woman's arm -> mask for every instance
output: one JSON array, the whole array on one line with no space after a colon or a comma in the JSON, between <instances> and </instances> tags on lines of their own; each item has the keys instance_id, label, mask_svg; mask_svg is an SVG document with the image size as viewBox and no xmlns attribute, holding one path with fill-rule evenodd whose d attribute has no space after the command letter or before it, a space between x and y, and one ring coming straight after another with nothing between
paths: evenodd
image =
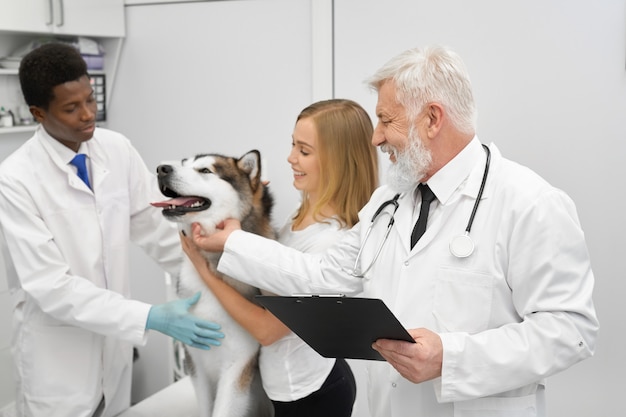
<instances>
[{"instance_id":1,"label":"woman's arm","mask_svg":"<svg viewBox=\"0 0 626 417\"><path fill-rule=\"evenodd\" d=\"M210 268L208 263L192 240L192 239L181 234L181 242L183 249L205 283L218 299L225 310L263 346L272 344L289 333L289 329L269 311L248 300L214 273Z\"/></svg>"}]
</instances>

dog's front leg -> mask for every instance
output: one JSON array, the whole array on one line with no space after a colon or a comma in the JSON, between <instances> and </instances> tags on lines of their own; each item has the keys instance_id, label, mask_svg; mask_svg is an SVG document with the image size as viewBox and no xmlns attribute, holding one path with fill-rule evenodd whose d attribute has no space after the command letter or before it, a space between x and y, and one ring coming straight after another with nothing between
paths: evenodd
<instances>
[{"instance_id":1,"label":"dog's front leg","mask_svg":"<svg viewBox=\"0 0 626 417\"><path fill-rule=\"evenodd\" d=\"M214 416L214 412L216 391L216 386L211 384L207 375L205 372L199 372L191 376L198 404L199 417L210 417Z\"/></svg>"},{"instance_id":2,"label":"dog's front leg","mask_svg":"<svg viewBox=\"0 0 626 417\"><path fill-rule=\"evenodd\" d=\"M262 388L260 376L258 370L256 357L253 357L246 361L244 360L235 364L224 372L220 379L218 389L218 394L215 402L214 413L212 417L253 417L270 416L272 408L271 403Z\"/></svg>"}]
</instances>

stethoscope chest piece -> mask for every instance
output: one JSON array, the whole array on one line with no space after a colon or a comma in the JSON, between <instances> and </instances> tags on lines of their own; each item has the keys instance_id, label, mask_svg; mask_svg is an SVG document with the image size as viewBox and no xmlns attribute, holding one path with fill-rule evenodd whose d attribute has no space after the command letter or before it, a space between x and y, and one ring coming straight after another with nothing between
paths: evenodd
<instances>
[{"instance_id":1,"label":"stethoscope chest piece","mask_svg":"<svg viewBox=\"0 0 626 417\"><path fill-rule=\"evenodd\" d=\"M450 242L449 247L450 251L455 257L460 258L465 258L470 256L473 252L475 246L471 238L468 233L463 234L455 236Z\"/></svg>"},{"instance_id":2,"label":"stethoscope chest piece","mask_svg":"<svg viewBox=\"0 0 626 417\"><path fill-rule=\"evenodd\" d=\"M456 236L450 241L449 248L450 252L457 258L464 258L468 257L473 253L475 246L473 241L469 235L474 219L478 207L484 190L489 169L491 153L489 149L486 145L482 145L486 154L486 160L481 185L470 217L464 234Z\"/></svg>"}]
</instances>

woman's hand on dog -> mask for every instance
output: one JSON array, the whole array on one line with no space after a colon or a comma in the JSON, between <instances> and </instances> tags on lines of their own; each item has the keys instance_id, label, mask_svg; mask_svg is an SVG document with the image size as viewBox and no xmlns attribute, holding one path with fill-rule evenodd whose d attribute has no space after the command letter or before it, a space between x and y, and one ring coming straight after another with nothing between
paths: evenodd
<instances>
[{"instance_id":1,"label":"woman's hand on dog","mask_svg":"<svg viewBox=\"0 0 626 417\"><path fill-rule=\"evenodd\" d=\"M192 235L191 237L193 241L199 248L209 252L223 252L225 244L232 231L241 230L241 224L239 220L233 219L226 219L217 226L217 230L212 235L206 235L200 224L196 223L192 224Z\"/></svg>"},{"instance_id":2,"label":"woman's hand on dog","mask_svg":"<svg viewBox=\"0 0 626 417\"><path fill-rule=\"evenodd\" d=\"M190 237L187 237L183 230L181 231L180 236L181 245L185 253L196 269L199 273L210 272L209 269L208 263L200 251L200 250Z\"/></svg>"}]
</instances>

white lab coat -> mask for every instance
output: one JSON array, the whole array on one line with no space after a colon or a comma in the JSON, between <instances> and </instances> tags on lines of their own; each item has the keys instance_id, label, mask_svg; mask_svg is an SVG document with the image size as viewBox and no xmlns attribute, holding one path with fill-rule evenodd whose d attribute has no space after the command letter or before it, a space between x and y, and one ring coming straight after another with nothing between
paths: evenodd
<instances>
[{"instance_id":1,"label":"white lab coat","mask_svg":"<svg viewBox=\"0 0 626 417\"><path fill-rule=\"evenodd\" d=\"M373 214L381 203L392 198L395 193L385 186L377 190L360 214L360 221L339 244L333 247L323 256L304 255L241 231L234 232L228 240L218 270L265 289L286 295L296 292L343 292L354 295L363 289L363 296L382 298L406 328L426 327L441 335L444 348L442 377L416 385L405 379L387 363L371 361L368 365L370 410L373 417L417 417L544 416L544 378L592 355L598 328L592 297L594 280L584 238L573 203L563 192L552 187L531 171L503 158L494 144L487 184L471 230L476 249L469 258L455 258L449 251L449 240L465 231L480 185L486 158L476 137L456 158L428 181L439 200L429 219L428 229L414 248L410 250L410 235L415 221L413 193L401 196L394 226L378 260L363 280L340 271L350 271ZM388 217L378 221L364 250L360 270L367 268L386 230Z\"/></svg>"},{"instance_id":2,"label":"white lab coat","mask_svg":"<svg viewBox=\"0 0 626 417\"><path fill-rule=\"evenodd\" d=\"M132 346L145 343L145 326L150 305L129 299L129 242L134 241L171 273L177 272L182 255L175 226L164 220L159 210L150 207L149 203L160 196L155 179L128 140L119 133L97 128L93 138L85 144L90 158L92 191L77 177L73 168L60 158L46 132L40 126L34 136L0 165L0 226L13 312L12 352L15 358L17 394L16 403L19 416L58 416L89 417L104 395L107 403L103 416L111 416L130 406L130 382L132 362Z\"/></svg>"}]
</instances>

